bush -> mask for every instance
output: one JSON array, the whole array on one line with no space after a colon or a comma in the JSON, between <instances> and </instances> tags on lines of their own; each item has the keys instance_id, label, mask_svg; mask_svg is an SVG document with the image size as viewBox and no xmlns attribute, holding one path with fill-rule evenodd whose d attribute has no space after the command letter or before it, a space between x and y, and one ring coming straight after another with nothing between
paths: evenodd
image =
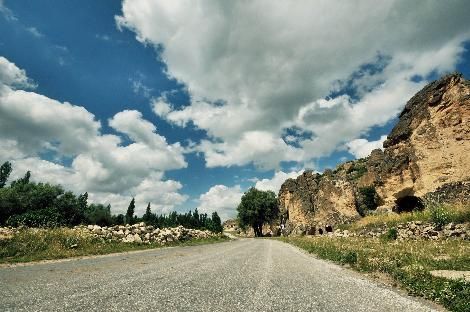
<instances>
[{"instance_id":1,"label":"bush","mask_svg":"<svg viewBox=\"0 0 470 312\"><path fill-rule=\"evenodd\" d=\"M431 218L431 222L433 222L438 228L442 228L445 225L450 222L451 218L451 213L442 205L434 205L430 208Z\"/></svg>"},{"instance_id":2,"label":"bush","mask_svg":"<svg viewBox=\"0 0 470 312\"><path fill-rule=\"evenodd\" d=\"M75 225L84 221L84 206L79 197L70 192L65 192L60 185L53 185L46 183L37 183L29 181L31 175L28 171L24 178L12 182L10 186L6 187L0 188L0 224L6 224L15 226L20 225L40 227L52 227L60 225Z\"/></svg>"},{"instance_id":3,"label":"bush","mask_svg":"<svg viewBox=\"0 0 470 312\"><path fill-rule=\"evenodd\" d=\"M39 210L29 211L22 214L16 215L11 216L7 221L7 225L17 227L17 226L40 227L56 227L61 225L61 217L59 213L55 209L49 208Z\"/></svg>"},{"instance_id":4,"label":"bush","mask_svg":"<svg viewBox=\"0 0 470 312\"><path fill-rule=\"evenodd\" d=\"M360 178L368 172L367 168L364 163L360 162L356 162L358 163L355 163L345 172L350 175L350 177L354 180L356 180Z\"/></svg>"},{"instance_id":5,"label":"bush","mask_svg":"<svg viewBox=\"0 0 470 312\"><path fill-rule=\"evenodd\" d=\"M398 230L396 228L392 227L391 229L390 227L385 235L385 239L390 240L396 240L398 237Z\"/></svg>"},{"instance_id":6,"label":"bush","mask_svg":"<svg viewBox=\"0 0 470 312\"><path fill-rule=\"evenodd\" d=\"M107 226L112 225L114 220L113 219L110 210L111 206L105 206L101 204L90 204L87 209L85 214L86 218L86 223L91 224L96 224L102 226Z\"/></svg>"},{"instance_id":7,"label":"bush","mask_svg":"<svg viewBox=\"0 0 470 312\"><path fill-rule=\"evenodd\" d=\"M368 214L368 212L375 210L378 206L378 204L379 198L374 186L370 186L368 187L362 187L358 189L358 192L356 196L356 209L361 216L364 216Z\"/></svg>"},{"instance_id":8,"label":"bush","mask_svg":"<svg viewBox=\"0 0 470 312\"><path fill-rule=\"evenodd\" d=\"M349 251L341 255L340 262L344 264L353 264L357 263L357 253L353 251Z\"/></svg>"}]
</instances>

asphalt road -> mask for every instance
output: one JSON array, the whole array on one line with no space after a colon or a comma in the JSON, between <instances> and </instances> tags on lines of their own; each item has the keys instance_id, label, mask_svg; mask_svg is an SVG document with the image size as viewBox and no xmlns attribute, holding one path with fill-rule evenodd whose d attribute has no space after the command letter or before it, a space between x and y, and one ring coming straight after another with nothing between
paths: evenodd
<instances>
[{"instance_id":1,"label":"asphalt road","mask_svg":"<svg viewBox=\"0 0 470 312\"><path fill-rule=\"evenodd\" d=\"M246 239L230 242L201 246L169 248L64 261L0 268L0 311L295 311L398 311L402 312L421 311L433 311L429 305L365 278L357 273L306 254L294 247L278 241L258 239Z\"/></svg>"}]
</instances>

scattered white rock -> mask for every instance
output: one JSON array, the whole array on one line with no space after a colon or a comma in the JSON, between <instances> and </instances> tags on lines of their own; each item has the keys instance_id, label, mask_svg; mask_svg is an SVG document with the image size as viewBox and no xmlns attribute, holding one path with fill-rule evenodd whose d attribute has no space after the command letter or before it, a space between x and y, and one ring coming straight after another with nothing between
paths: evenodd
<instances>
[{"instance_id":1,"label":"scattered white rock","mask_svg":"<svg viewBox=\"0 0 470 312\"><path fill-rule=\"evenodd\" d=\"M143 242L142 241L142 240L139 234L134 234L134 242L139 243Z\"/></svg>"},{"instance_id":2,"label":"scattered white rock","mask_svg":"<svg viewBox=\"0 0 470 312\"><path fill-rule=\"evenodd\" d=\"M430 240L451 239L457 239L470 240L470 223L453 224L453 223L448 224L442 228L438 227L434 224L420 221L412 221L402 224L400 224L395 227L397 231L397 240L403 240L426 239ZM389 229L385 224L372 230L361 230L356 233L338 229L333 232L333 235L337 237L344 237L357 236L378 238L388 233Z\"/></svg>"},{"instance_id":3,"label":"scattered white rock","mask_svg":"<svg viewBox=\"0 0 470 312\"><path fill-rule=\"evenodd\" d=\"M81 231L100 237L107 240L115 240L130 243L144 243L155 242L162 245L168 243L193 239L197 239L213 237L221 235L205 230L187 229L181 226L173 228L167 228L159 229L141 222L137 224L131 225L107 227L101 227L97 225L79 226L74 227L74 230Z\"/></svg>"},{"instance_id":4,"label":"scattered white rock","mask_svg":"<svg viewBox=\"0 0 470 312\"><path fill-rule=\"evenodd\" d=\"M92 231L94 234L101 234L102 232L102 228L100 226L96 225L94 225Z\"/></svg>"},{"instance_id":5,"label":"scattered white rock","mask_svg":"<svg viewBox=\"0 0 470 312\"><path fill-rule=\"evenodd\" d=\"M124 226L120 225L108 227L102 227L98 225L83 225L75 226L72 230L85 235L89 235L110 241L120 241L128 243L147 243L154 242L163 245L167 243L195 239L214 237L222 235L205 230L188 229L181 226L173 228L165 228L161 229L150 226L146 226L144 222L138 224L130 225L128 224ZM22 228L4 227L0 227L0 239L9 239L19 232ZM77 248L72 246L69 248Z\"/></svg>"},{"instance_id":6,"label":"scattered white rock","mask_svg":"<svg viewBox=\"0 0 470 312\"><path fill-rule=\"evenodd\" d=\"M128 234L122 241L124 242L133 243L134 241L134 236L132 234Z\"/></svg>"}]
</instances>

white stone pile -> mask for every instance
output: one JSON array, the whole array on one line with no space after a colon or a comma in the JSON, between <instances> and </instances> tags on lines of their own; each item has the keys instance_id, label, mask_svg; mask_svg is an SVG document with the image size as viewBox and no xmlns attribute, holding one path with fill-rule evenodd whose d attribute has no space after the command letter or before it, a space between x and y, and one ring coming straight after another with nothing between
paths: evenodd
<instances>
[{"instance_id":1,"label":"white stone pile","mask_svg":"<svg viewBox=\"0 0 470 312\"><path fill-rule=\"evenodd\" d=\"M159 229L141 222L133 225L120 225L105 227L107 226L91 225L86 226L82 225L74 227L75 230L84 232L94 236L109 240L114 240L129 243L157 243L163 245L174 242L184 241L186 240L207 238L219 236L219 234L204 230L187 229L182 226L171 228L165 228Z\"/></svg>"},{"instance_id":2,"label":"white stone pile","mask_svg":"<svg viewBox=\"0 0 470 312\"><path fill-rule=\"evenodd\" d=\"M420 238L437 240L438 239L457 238L466 239L470 239L470 224L468 223L458 224L450 223L446 225L441 228L435 225L430 223L425 223L417 221L413 222L408 222L407 224L397 225L398 239L407 239Z\"/></svg>"}]
</instances>

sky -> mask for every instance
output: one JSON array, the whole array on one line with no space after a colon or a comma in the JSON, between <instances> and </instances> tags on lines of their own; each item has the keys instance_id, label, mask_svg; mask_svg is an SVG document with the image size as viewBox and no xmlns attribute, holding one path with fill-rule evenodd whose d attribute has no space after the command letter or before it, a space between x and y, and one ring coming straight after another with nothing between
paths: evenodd
<instances>
[{"instance_id":1,"label":"sky","mask_svg":"<svg viewBox=\"0 0 470 312\"><path fill-rule=\"evenodd\" d=\"M78 194L88 192L90 202L111 204L113 213L125 213L132 196L136 199L136 213L141 216L149 201L155 213L182 212L197 209L203 213L218 212L222 219L233 218L242 194L251 187L277 192L286 178L294 178L306 170L323 171L345 161L368 156L371 150L381 147L407 100L429 82L449 72L458 71L470 78L470 3L466 1L383 1L378 6L374 0L347 1L196 1L123 0L119 1L72 0L0 0L0 162L10 161L13 166L12 181L31 169L33 180L58 184Z\"/></svg>"}]
</instances>

